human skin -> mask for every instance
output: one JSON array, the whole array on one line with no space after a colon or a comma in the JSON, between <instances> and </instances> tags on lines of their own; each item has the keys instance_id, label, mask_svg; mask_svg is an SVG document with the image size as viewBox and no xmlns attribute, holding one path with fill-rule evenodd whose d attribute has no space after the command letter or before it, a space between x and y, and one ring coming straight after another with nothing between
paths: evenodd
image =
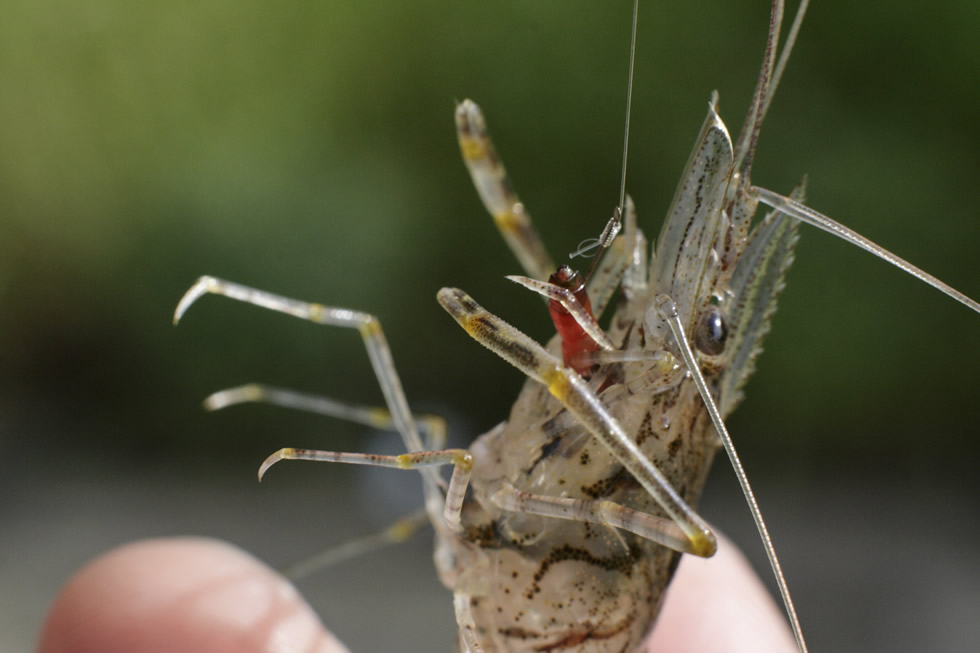
<instances>
[{"instance_id":1,"label":"human skin","mask_svg":"<svg viewBox=\"0 0 980 653\"><path fill-rule=\"evenodd\" d=\"M334 653L348 650L322 626L317 616L288 581L254 557L227 543L211 539L186 537L154 539L127 544L97 557L79 571L65 584L52 606L39 638L38 653L160 653L173 651L220 653ZM671 585L658 624L648 643L650 653L681 653L711 651L787 653L797 650L782 613L737 549L724 539L715 558L706 560L685 556Z\"/></svg>"}]
</instances>

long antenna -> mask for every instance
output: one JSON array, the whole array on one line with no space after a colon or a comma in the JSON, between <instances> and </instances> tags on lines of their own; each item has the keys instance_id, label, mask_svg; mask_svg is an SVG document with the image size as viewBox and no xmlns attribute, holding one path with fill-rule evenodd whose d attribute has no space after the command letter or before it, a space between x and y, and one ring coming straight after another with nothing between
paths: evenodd
<instances>
[{"instance_id":1,"label":"long antenna","mask_svg":"<svg viewBox=\"0 0 980 653\"><path fill-rule=\"evenodd\" d=\"M623 148L621 182L618 206L621 215L624 209L628 150L630 119L634 73L634 67L637 31L637 21L639 0L634 0L631 34L627 92L627 98Z\"/></svg>"},{"instance_id":2,"label":"long antenna","mask_svg":"<svg viewBox=\"0 0 980 653\"><path fill-rule=\"evenodd\" d=\"M666 322L673 336L690 375L695 384L724 447L747 502L774 574L790 623L800 653L808 653L798 616L773 544L754 494L734 445L692 351L677 313L676 305L668 295L660 294L655 300L658 313Z\"/></svg>"}]
</instances>

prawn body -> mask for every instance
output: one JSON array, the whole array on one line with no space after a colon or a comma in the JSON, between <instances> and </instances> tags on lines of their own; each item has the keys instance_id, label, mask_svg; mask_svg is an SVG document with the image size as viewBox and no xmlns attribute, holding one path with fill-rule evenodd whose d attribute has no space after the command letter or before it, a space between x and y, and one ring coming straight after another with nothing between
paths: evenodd
<instances>
[{"instance_id":1,"label":"prawn body","mask_svg":"<svg viewBox=\"0 0 980 653\"><path fill-rule=\"evenodd\" d=\"M527 276L509 278L546 297L559 333L545 348L484 308L462 290L443 287L436 299L468 334L528 376L507 420L478 438L469 449L445 449L446 424L438 417L411 413L378 318L366 313L291 299L211 277L201 277L177 304L175 322L204 294L218 294L320 324L358 330L385 398L385 408L359 406L267 386L248 385L219 392L205 400L209 409L258 400L399 431L407 453L382 455L284 448L271 455L260 468L259 478L278 460L312 460L419 470L422 474L426 514L436 533L435 563L442 583L453 592L459 651L632 651L638 648L654 623L682 552L710 557L718 546L710 529L694 509L717 450L726 449L764 544L800 650L807 649L774 548L724 422L742 397L742 388L753 371L793 257L800 221L815 225L873 253L980 313L980 304L804 204L803 182L788 197L753 185L749 178L759 131L808 3L802 2L777 62L782 1L773 0L767 45L752 102L739 136L733 141L718 113L718 98L714 95L654 246L649 246L626 192L598 242L601 251L585 288L576 290L546 281L556 268L492 145L481 109L468 99L456 107L456 128L462 155L481 199ZM761 202L774 209L761 219L753 219ZM396 528L382 535L387 542L401 538ZM451 465L449 482L434 469ZM605 328L598 323L608 308L611 313Z\"/></svg>"},{"instance_id":2,"label":"prawn body","mask_svg":"<svg viewBox=\"0 0 980 653\"><path fill-rule=\"evenodd\" d=\"M503 511L490 499L505 479L519 490L537 495L558 493L569 498L610 501L667 518L646 492L607 451L579 427L571 426L558 434L548 435L547 423L560 421L564 408L540 386L530 381L521 393L506 424L480 437L470 449L474 456L473 499L464 505L464 534L450 540L455 560L466 563L440 576L451 579L449 588L468 596L479 640L486 650L511 651L609 651L632 650L639 645L653 623L681 554L644 538L602 525ZM719 441L691 383L684 384L653 396L643 392L615 400L609 408L691 505L696 503Z\"/></svg>"},{"instance_id":3,"label":"prawn body","mask_svg":"<svg viewBox=\"0 0 980 653\"><path fill-rule=\"evenodd\" d=\"M531 378L524 386L506 421L473 443L472 497L462 505L462 533L438 533L451 564L436 556L443 582L468 601L479 644L487 651L630 651L639 646L657 615L681 554L677 549L605 523L527 513L517 500L505 505L500 498L501 487L520 497L552 497L590 505L606 502L670 523L673 517L547 386ZM728 214L735 214L747 224L758 203L746 202L735 171L733 146L712 102L650 262L631 202L627 203L624 233L616 238L590 285L589 299L601 309L610 300L608 288L623 287L605 334L609 356L599 355L586 383L598 404L664 477L684 504L694 507L721 442L694 381L683 366L672 336L655 310L657 295L668 294L683 315L686 333L699 350L701 369L728 414L734 407L765 332L797 239L795 223L774 213L740 242ZM497 165L479 108L467 100L456 110L462 149L477 186L485 190L489 179L497 179L503 193L510 192L504 171L489 176L483 165ZM727 322L734 324L753 313L757 318L729 336ZM561 335L548 344L549 355L560 357ZM456 316L443 290L439 300ZM713 554L714 540L702 551L699 555ZM703 326L720 319L713 334ZM738 270L744 251L747 268ZM567 366L562 374L579 376Z\"/></svg>"}]
</instances>

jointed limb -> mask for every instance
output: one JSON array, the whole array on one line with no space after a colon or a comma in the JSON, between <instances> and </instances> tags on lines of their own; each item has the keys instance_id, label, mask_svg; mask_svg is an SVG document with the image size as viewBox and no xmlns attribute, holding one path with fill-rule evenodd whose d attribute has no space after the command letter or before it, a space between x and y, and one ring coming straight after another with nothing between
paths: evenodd
<instances>
[{"instance_id":1,"label":"jointed limb","mask_svg":"<svg viewBox=\"0 0 980 653\"><path fill-rule=\"evenodd\" d=\"M680 496L660 471L628 436L579 375L565 366L536 342L502 320L491 314L460 290L444 288L437 294L440 303L472 337L545 386L588 431L608 448L613 455L653 497L683 532L689 543L688 549L701 555L711 555L716 548L716 541L709 527Z\"/></svg>"},{"instance_id":2,"label":"jointed limb","mask_svg":"<svg viewBox=\"0 0 980 653\"><path fill-rule=\"evenodd\" d=\"M305 411L358 423L381 430L398 430L389 411L381 407L359 405L322 396L261 384L253 383L226 389L212 394L204 400L204 407L211 412L245 402L265 403ZM424 445L426 450L444 449L447 435L446 420L440 416L432 414L413 414L412 418L418 430L424 437Z\"/></svg>"},{"instance_id":3,"label":"jointed limb","mask_svg":"<svg viewBox=\"0 0 980 653\"><path fill-rule=\"evenodd\" d=\"M363 340L395 426L401 434L409 451L421 451L423 447L414 422L411 417L406 398L394 366L390 350L378 320L372 315L357 311L301 301L270 293L209 276L203 276L188 290L178 304L174 317L175 325L197 299L208 293L220 295L319 324L357 329Z\"/></svg>"},{"instance_id":4,"label":"jointed limb","mask_svg":"<svg viewBox=\"0 0 980 653\"><path fill-rule=\"evenodd\" d=\"M519 490L507 482L490 498L495 505L506 510L569 520L601 524L622 529L677 551L705 556L715 553L696 549L694 544L675 521L644 513L610 501L577 499L534 494Z\"/></svg>"},{"instance_id":5,"label":"jointed limb","mask_svg":"<svg viewBox=\"0 0 980 653\"><path fill-rule=\"evenodd\" d=\"M570 314L589 337L605 351L613 351L615 347L591 313L578 300L572 290L549 282L539 281L522 275L508 275L506 278L551 300L559 302L566 311Z\"/></svg>"},{"instance_id":6,"label":"jointed limb","mask_svg":"<svg viewBox=\"0 0 980 653\"><path fill-rule=\"evenodd\" d=\"M385 455L326 451L289 448L283 448L270 455L259 468L258 477L260 481L271 466L282 460L301 460L355 464L402 469L413 469L422 470L436 466L453 465L453 471L446 494L444 506L444 516L446 521L454 531L461 531L461 511L472 468L473 460L470 452L460 449L449 449L438 451L424 451L395 455Z\"/></svg>"},{"instance_id":7,"label":"jointed limb","mask_svg":"<svg viewBox=\"0 0 980 653\"><path fill-rule=\"evenodd\" d=\"M530 218L515 192L504 167L493 146L480 107L470 100L465 100L456 107L457 134L463 158L482 201L508 245L528 274L538 280L546 279L555 269L555 265L531 222Z\"/></svg>"},{"instance_id":8,"label":"jointed limb","mask_svg":"<svg viewBox=\"0 0 980 653\"><path fill-rule=\"evenodd\" d=\"M457 590L454 594L454 608L457 624L459 628L459 636L461 637L467 653L483 653L484 649L478 640L476 633L476 625L472 615L472 611L470 605L471 599L470 595Z\"/></svg>"},{"instance_id":9,"label":"jointed limb","mask_svg":"<svg viewBox=\"0 0 980 653\"><path fill-rule=\"evenodd\" d=\"M294 580L307 577L323 569L387 546L404 542L430 523L427 514L423 509L418 511L397 521L378 532L342 543L296 563L284 567L279 570L287 579Z\"/></svg>"},{"instance_id":10,"label":"jointed limb","mask_svg":"<svg viewBox=\"0 0 980 653\"><path fill-rule=\"evenodd\" d=\"M380 386L393 424L401 435L409 452L419 452L424 449L393 362L390 350L378 319L367 313L296 300L209 276L202 276L185 294L175 310L174 319L175 325L195 301L207 293L216 294L319 324L357 329L361 336ZM432 519L437 519L440 512L444 512L446 503L440 489L444 484L435 469L428 465L419 465L423 477L426 509Z\"/></svg>"}]
</instances>

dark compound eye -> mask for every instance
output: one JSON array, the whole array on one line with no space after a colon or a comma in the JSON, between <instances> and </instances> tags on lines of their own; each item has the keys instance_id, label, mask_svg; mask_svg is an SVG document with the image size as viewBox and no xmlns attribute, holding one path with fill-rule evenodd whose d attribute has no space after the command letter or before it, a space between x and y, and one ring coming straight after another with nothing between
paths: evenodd
<instances>
[{"instance_id":1,"label":"dark compound eye","mask_svg":"<svg viewBox=\"0 0 980 653\"><path fill-rule=\"evenodd\" d=\"M723 353L728 332L724 317L719 309L710 306L702 314L697 324L695 335L695 346L701 352L710 356L716 356Z\"/></svg>"}]
</instances>

